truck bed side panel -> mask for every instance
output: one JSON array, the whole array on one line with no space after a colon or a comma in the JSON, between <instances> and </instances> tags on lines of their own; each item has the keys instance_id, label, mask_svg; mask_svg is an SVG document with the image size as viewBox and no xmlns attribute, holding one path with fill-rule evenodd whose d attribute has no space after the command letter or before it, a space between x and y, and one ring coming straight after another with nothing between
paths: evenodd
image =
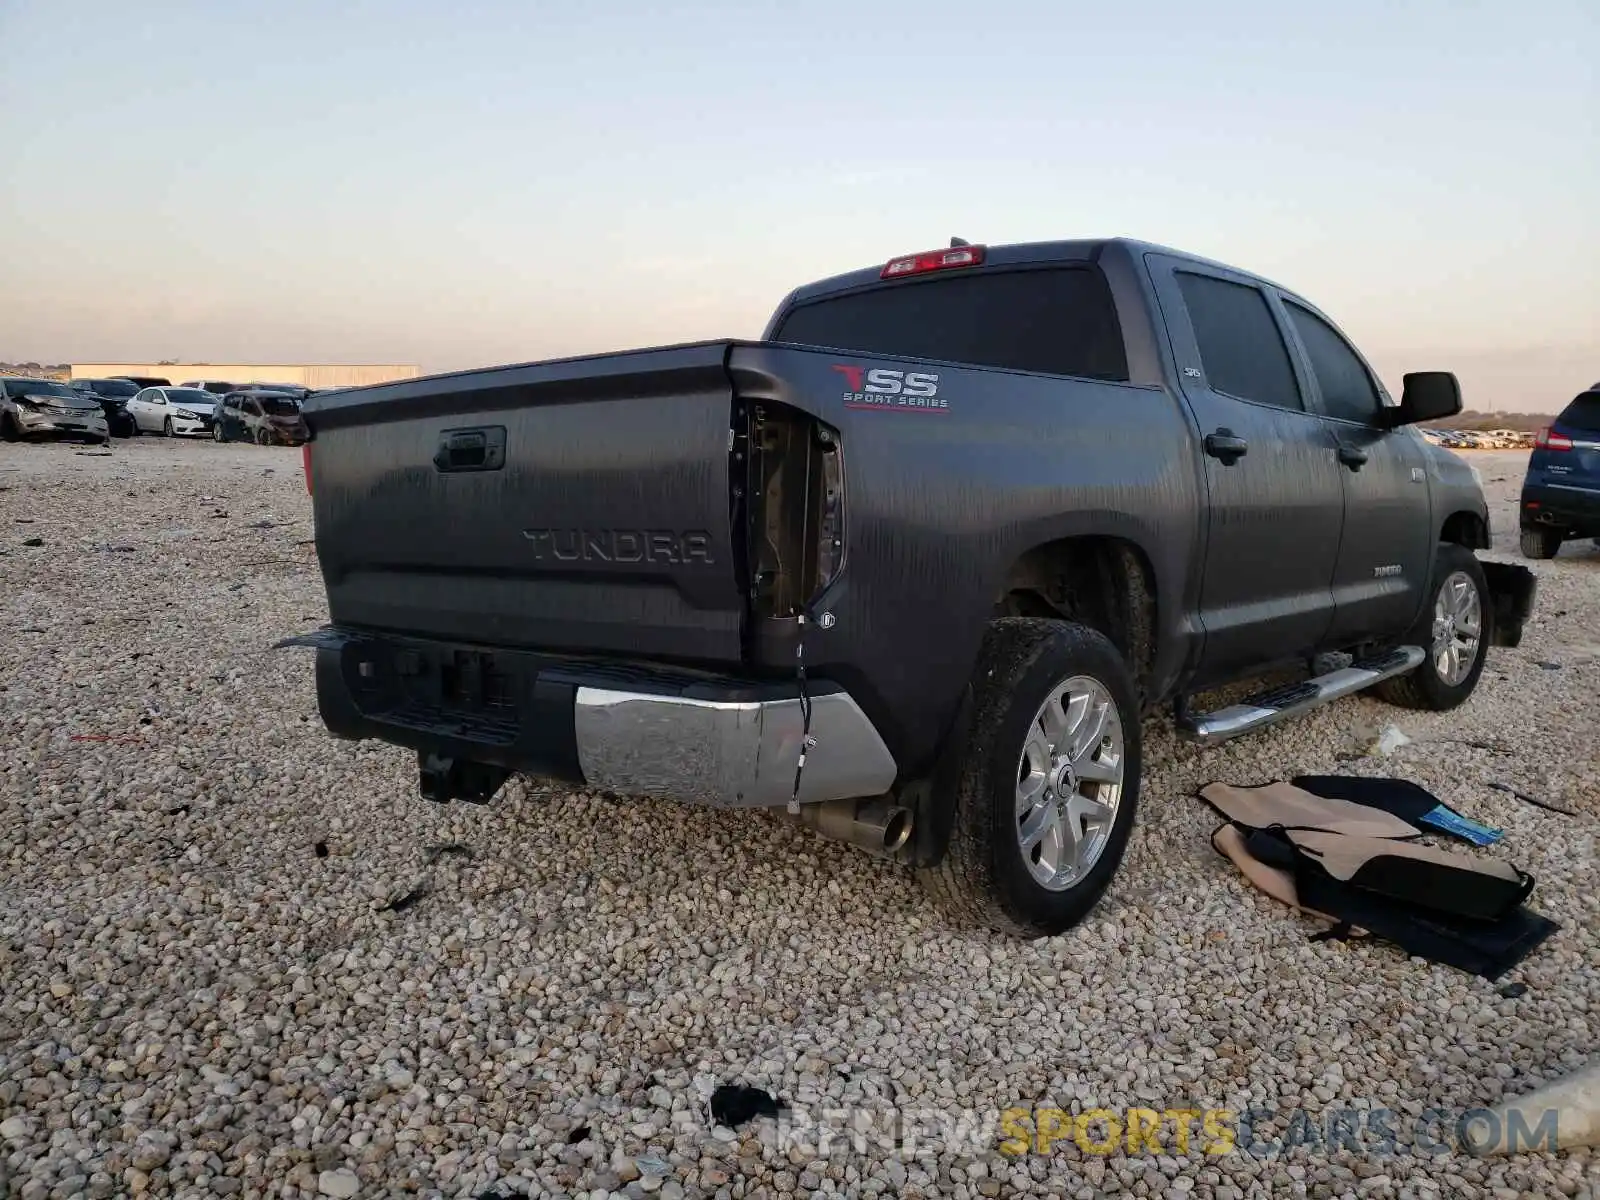
<instances>
[{"instance_id":1,"label":"truck bed side panel","mask_svg":"<svg viewBox=\"0 0 1600 1200\"><path fill-rule=\"evenodd\" d=\"M736 347L730 361L736 387L745 398L766 398L808 411L839 430L844 462L846 551L841 580L819 606L833 612L835 624L806 631L805 659L812 671L841 680L868 710L907 775L928 768L975 663L984 630L1011 565L1029 549L1057 539L1081 535L1121 537L1139 548L1154 575L1158 647L1152 682L1158 692L1177 676L1196 635L1184 606L1183 582L1202 533L1202 495L1191 425L1175 398L1163 389L770 345ZM849 372L838 368L884 367L939 374L940 409L857 408L848 394ZM774 631L762 657L783 662L782 631Z\"/></svg>"}]
</instances>

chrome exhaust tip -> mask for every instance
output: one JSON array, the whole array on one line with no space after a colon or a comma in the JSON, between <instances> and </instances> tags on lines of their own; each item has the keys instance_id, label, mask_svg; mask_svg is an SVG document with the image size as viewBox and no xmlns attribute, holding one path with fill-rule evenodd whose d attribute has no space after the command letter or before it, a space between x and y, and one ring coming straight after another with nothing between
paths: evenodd
<instances>
[{"instance_id":1,"label":"chrome exhaust tip","mask_svg":"<svg viewBox=\"0 0 1600 1200\"><path fill-rule=\"evenodd\" d=\"M888 799L880 797L866 800L836 800L802 805L796 819L823 836L855 846L879 857L892 857L907 844L913 831L913 814L911 809L891 803Z\"/></svg>"}]
</instances>

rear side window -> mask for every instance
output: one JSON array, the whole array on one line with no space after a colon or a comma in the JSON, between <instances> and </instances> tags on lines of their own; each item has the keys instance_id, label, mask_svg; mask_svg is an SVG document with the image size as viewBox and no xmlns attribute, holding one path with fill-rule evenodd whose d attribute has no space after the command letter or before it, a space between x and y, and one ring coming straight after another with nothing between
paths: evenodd
<instances>
[{"instance_id":1,"label":"rear side window","mask_svg":"<svg viewBox=\"0 0 1600 1200\"><path fill-rule=\"evenodd\" d=\"M1196 339L1208 385L1212 390L1242 399L1298 411L1304 407L1287 349L1266 298L1259 289L1209 276L1179 271L1177 278Z\"/></svg>"},{"instance_id":2,"label":"rear side window","mask_svg":"<svg viewBox=\"0 0 1600 1200\"><path fill-rule=\"evenodd\" d=\"M1589 433L1600 434L1600 389L1595 389L1580 395L1569 404L1556 420L1565 427Z\"/></svg>"},{"instance_id":3,"label":"rear side window","mask_svg":"<svg viewBox=\"0 0 1600 1200\"><path fill-rule=\"evenodd\" d=\"M1382 405L1379 395L1370 375L1354 351L1340 334L1315 314L1291 301L1285 301L1285 307L1306 350L1321 394L1326 415L1352 421L1372 423Z\"/></svg>"},{"instance_id":4,"label":"rear side window","mask_svg":"<svg viewBox=\"0 0 1600 1200\"><path fill-rule=\"evenodd\" d=\"M1089 266L1001 271L993 270L892 285L804 304L789 314L775 332L775 340L843 350L949 361L1043 373L1126 381L1128 374L1124 344L1109 288L1100 271Z\"/></svg>"}]
</instances>

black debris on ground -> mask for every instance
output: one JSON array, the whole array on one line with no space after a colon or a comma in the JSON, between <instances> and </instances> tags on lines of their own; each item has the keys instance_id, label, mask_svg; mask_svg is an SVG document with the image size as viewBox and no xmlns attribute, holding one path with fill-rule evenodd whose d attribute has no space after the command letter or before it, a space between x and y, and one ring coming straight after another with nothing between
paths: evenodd
<instances>
[{"instance_id":1,"label":"black debris on ground","mask_svg":"<svg viewBox=\"0 0 1600 1200\"><path fill-rule=\"evenodd\" d=\"M329 853L329 847L325 841L319 841L314 844L313 848L315 856L320 859L328 857Z\"/></svg>"},{"instance_id":2,"label":"black debris on ground","mask_svg":"<svg viewBox=\"0 0 1600 1200\"><path fill-rule=\"evenodd\" d=\"M1487 786L1492 789L1504 792L1535 806L1545 810L1568 816L1577 816L1576 811L1540 799L1507 784L1496 781L1488 781Z\"/></svg>"},{"instance_id":3,"label":"black debris on ground","mask_svg":"<svg viewBox=\"0 0 1600 1200\"><path fill-rule=\"evenodd\" d=\"M429 888L424 881L416 885L407 891L395 896L379 906L379 911L402 912L413 906L428 894Z\"/></svg>"},{"instance_id":4,"label":"black debris on ground","mask_svg":"<svg viewBox=\"0 0 1600 1200\"><path fill-rule=\"evenodd\" d=\"M759 1116L777 1117L782 1103L762 1089L741 1085L721 1085L713 1094L710 1101L711 1115L717 1124L730 1128L735 1128Z\"/></svg>"}]
</instances>

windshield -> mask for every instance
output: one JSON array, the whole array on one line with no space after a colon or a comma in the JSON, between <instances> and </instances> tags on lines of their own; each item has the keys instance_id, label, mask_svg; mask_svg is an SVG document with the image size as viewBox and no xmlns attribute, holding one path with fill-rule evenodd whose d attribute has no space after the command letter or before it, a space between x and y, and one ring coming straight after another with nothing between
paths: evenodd
<instances>
[{"instance_id":1,"label":"windshield","mask_svg":"<svg viewBox=\"0 0 1600 1200\"><path fill-rule=\"evenodd\" d=\"M10 379L4 381L6 394L13 397L25 396L48 397L62 397L70 399L82 399L78 392L65 384L51 381L24 379Z\"/></svg>"},{"instance_id":2,"label":"windshield","mask_svg":"<svg viewBox=\"0 0 1600 1200\"><path fill-rule=\"evenodd\" d=\"M1041 269L1018 269L946 276L843 293L801 303L786 316L773 336L773 340L842 350L967 363L1018 370L1116 380L1128 379L1123 339L1108 284L1097 270L1078 263Z\"/></svg>"},{"instance_id":3,"label":"windshield","mask_svg":"<svg viewBox=\"0 0 1600 1200\"><path fill-rule=\"evenodd\" d=\"M1559 423L1567 427L1587 433L1600 433L1600 390L1592 390L1577 397L1562 412L1557 419Z\"/></svg>"},{"instance_id":4,"label":"windshield","mask_svg":"<svg viewBox=\"0 0 1600 1200\"><path fill-rule=\"evenodd\" d=\"M197 404L209 406L214 404L215 398L208 392L198 389L170 388L165 392L170 403L189 405Z\"/></svg>"},{"instance_id":5,"label":"windshield","mask_svg":"<svg viewBox=\"0 0 1600 1200\"><path fill-rule=\"evenodd\" d=\"M111 398L129 398L137 394L139 390L138 386L129 382L114 380L92 380L82 381L87 388L99 396Z\"/></svg>"}]
</instances>

